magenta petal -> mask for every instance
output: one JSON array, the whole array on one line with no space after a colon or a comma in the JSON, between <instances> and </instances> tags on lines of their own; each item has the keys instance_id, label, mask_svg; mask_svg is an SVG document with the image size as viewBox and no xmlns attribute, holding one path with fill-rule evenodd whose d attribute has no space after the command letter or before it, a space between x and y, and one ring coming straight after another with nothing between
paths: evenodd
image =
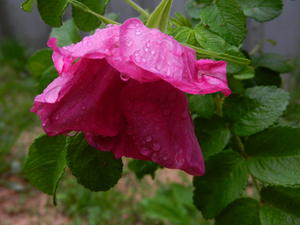
<instances>
[{"instance_id":1,"label":"magenta petal","mask_svg":"<svg viewBox=\"0 0 300 225\"><path fill-rule=\"evenodd\" d=\"M65 133L72 131L79 131L92 132L99 135L113 136L118 134L122 126L122 118L119 101L120 93L125 83L120 78L119 72L114 69L104 60L82 59L72 67L73 74L62 75L56 79L46 88L42 94L36 97L32 111L37 113L41 118L45 131L50 135L55 135Z\"/></svg>"},{"instance_id":2,"label":"magenta petal","mask_svg":"<svg viewBox=\"0 0 300 225\"><path fill-rule=\"evenodd\" d=\"M178 42L171 37L161 32L157 29L150 29L144 26L140 20L136 19L128 19L120 28L120 55L126 61L132 62L143 70L151 72L145 75L140 73L132 73L128 70L127 74L132 78L139 81L155 81L159 78L164 80L171 84L175 87L185 92L193 94L206 94L222 90L226 94L230 93L228 91L227 83L219 82L213 82L212 79L204 80L202 75L203 69L200 75L197 66L203 62L197 63L196 54L194 50L183 45ZM211 76L209 69L209 74L204 74L210 76ZM225 66L225 76L226 74L226 64ZM206 62L210 65L211 61ZM217 88L220 83L221 87Z\"/></svg>"},{"instance_id":3,"label":"magenta petal","mask_svg":"<svg viewBox=\"0 0 300 225\"><path fill-rule=\"evenodd\" d=\"M194 130L192 122L188 109L187 97L181 92L164 81L140 84L136 81L132 81L124 88L121 94L122 107L128 126L128 134L132 136L132 139L138 151L148 159L168 168L175 168L183 170L193 175L204 175L204 163L201 151ZM124 151L128 151L125 147Z\"/></svg>"},{"instance_id":4,"label":"magenta petal","mask_svg":"<svg viewBox=\"0 0 300 225\"><path fill-rule=\"evenodd\" d=\"M227 96L231 94L231 91L228 86L226 74L226 69L227 63L224 61L216 61L208 59L201 59L203 60L198 60L197 63L198 74L200 78L202 84L202 88L203 92L208 93L212 93L221 91L222 92Z\"/></svg>"},{"instance_id":5,"label":"magenta petal","mask_svg":"<svg viewBox=\"0 0 300 225\"><path fill-rule=\"evenodd\" d=\"M52 57L56 68L60 74L61 73L67 71L73 63L75 59L80 58L100 59L105 57L111 55L114 48L118 46L119 38L119 26L115 25L104 29L97 29L94 34L86 37L81 41L75 44L74 44L60 48L57 46L57 42L56 38L50 38L48 42L48 46L52 48L54 52Z\"/></svg>"}]
</instances>

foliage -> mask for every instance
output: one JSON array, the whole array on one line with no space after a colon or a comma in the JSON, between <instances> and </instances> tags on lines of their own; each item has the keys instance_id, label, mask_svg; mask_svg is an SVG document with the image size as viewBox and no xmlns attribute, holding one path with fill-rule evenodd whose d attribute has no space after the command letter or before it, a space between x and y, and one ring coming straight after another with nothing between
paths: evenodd
<instances>
[{"instance_id":1,"label":"foliage","mask_svg":"<svg viewBox=\"0 0 300 225\"><path fill-rule=\"evenodd\" d=\"M228 78L233 94L227 98L218 94L206 96L190 96L190 109L195 123L197 135L203 151L207 170L204 177L194 177L194 188L193 197L194 203L206 219L212 219L206 224L227 225L241 224L262 225L279 225L300 224L299 206L300 158L299 106L290 101L289 93L282 88L281 74L290 72L293 68L288 60L281 56L260 51L245 52L241 47L247 33L246 21L249 16L260 22L270 21L282 12L282 0L204 0L188 0L186 6L188 18L180 14L169 20L169 5L173 1L163 1L150 17L147 24L161 28L180 42L194 49L197 53L198 58L208 58L228 61ZM54 194L63 166L57 164L65 161L79 183L93 191L106 191L117 183L122 174L122 162L112 157L111 153L98 151L87 144L81 134L68 138L68 145L55 145L56 138L39 138L32 145L24 170L29 180L45 193ZM60 46L76 42L81 39L79 31L91 31L100 26L100 22L114 22L103 16L108 0L74 1L58 0L52 1L38 0L37 4L42 20L54 27L50 35L57 37ZM191 217L198 218L195 208L191 206L192 190L178 185L171 185L159 191L155 197L144 199L141 204L144 208L147 216L156 219L168 220L173 224L197 224ZM29 60L28 69L39 82L40 91L57 75L51 61L51 50L45 49L37 52ZM140 179L147 174L153 175L158 166L152 163L133 161L128 166ZM93 218L101 214L100 210L92 198L87 197L92 202L85 202L83 207L92 206L82 212ZM62 22L64 11L69 3L73 6L73 20ZM88 192L84 191L65 197L67 203L71 197L80 202ZM23 4L23 9L29 12L34 1L27 0ZM99 201L105 200L106 193L97 193L95 198ZM134 6L146 18L148 13ZM44 162L34 162L46 154ZM115 210L110 201L106 209ZM118 201L118 192L111 199ZM37 168L46 166L50 163L46 170ZM153 15L163 20L156 21ZM50 147L55 149L49 155ZM40 177L52 178L46 181ZM40 144L42 140L47 144ZM57 157L56 161L50 157Z\"/></svg>"}]
</instances>

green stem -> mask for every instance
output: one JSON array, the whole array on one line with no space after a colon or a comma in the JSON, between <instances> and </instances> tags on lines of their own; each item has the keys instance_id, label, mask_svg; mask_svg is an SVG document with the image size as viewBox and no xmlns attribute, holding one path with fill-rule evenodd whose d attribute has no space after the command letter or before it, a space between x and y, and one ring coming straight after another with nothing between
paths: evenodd
<instances>
[{"instance_id":1,"label":"green stem","mask_svg":"<svg viewBox=\"0 0 300 225\"><path fill-rule=\"evenodd\" d=\"M187 44L183 44L193 49L199 54L215 58L220 59L222 59L226 61L235 63L237 64L248 65L250 64L250 60L243 58L230 55L224 53L220 53L208 50L203 49L192 45Z\"/></svg>"},{"instance_id":2,"label":"green stem","mask_svg":"<svg viewBox=\"0 0 300 225\"><path fill-rule=\"evenodd\" d=\"M93 15L102 21L103 23L108 24L119 24L119 23L106 17L95 12L89 8L89 7L82 3L76 0L68 0L73 6L78 8L84 11Z\"/></svg>"},{"instance_id":3,"label":"green stem","mask_svg":"<svg viewBox=\"0 0 300 225\"><path fill-rule=\"evenodd\" d=\"M246 154L244 145L240 137L235 135L234 138L236 142L237 146L239 149L239 151L244 158L247 159L248 157L248 155ZM255 190L255 197L258 199L260 199L260 188L258 183L256 179L256 178L251 175L250 174L253 184L253 186Z\"/></svg>"},{"instance_id":4,"label":"green stem","mask_svg":"<svg viewBox=\"0 0 300 225\"><path fill-rule=\"evenodd\" d=\"M220 115L218 116L223 117L223 104L225 99L224 96L222 96L218 94L215 101L217 102L215 102L216 104L216 111L217 115Z\"/></svg>"},{"instance_id":5,"label":"green stem","mask_svg":"<svg viewBox=\"0 0 300 225\"><path fill-rule=\"evenodd\" d=\"M146 17L147 18L149 17L149 13L136 3L134 1L130 0L124 0L125 2L138 12L142 15Z\"/></svg>"}]
</instances>

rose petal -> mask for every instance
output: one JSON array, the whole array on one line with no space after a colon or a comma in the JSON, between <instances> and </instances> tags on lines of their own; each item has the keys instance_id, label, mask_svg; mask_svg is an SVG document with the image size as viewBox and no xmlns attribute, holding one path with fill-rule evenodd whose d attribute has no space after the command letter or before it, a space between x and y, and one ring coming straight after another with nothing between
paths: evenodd
<instances>
[{"instance_id":1,"label":"rose petal","mask_svg":"<svg viewBox=\"0 0 300 225\"><path fill-rule=\"evenodd\" d=\"M209 79L209 82L203 78L202 70L199 76L197 65L201 65L202 67L205 61L197 63L196 54L194 50L182 45L171 37L161 32L157 29L150 29L144 26L140 20L136 19L128 19L120 28L120 55L125 62L131 62L146 71L151 72L146 74L133 72L131 70L125 71L121 71L128 74L132 78L139 81L146 82L155 81L159 78L164 80L171 84L175 87L185 92L193 94L206 94L215 92L220 90L224 90L224 84L227 88L224 93L228 94L227 82L223 83L219 82L222 86L222 88L216 88L216 82L212 83L212 79ZM225 76L226 74L226 64L225 66ZM208 65L212 64L209 60ZM211 76L211 74L206 75Z\"/></svg>"},{"instance_id":2,"label":"rose petal","mask_svg":"<svg viewBox=\"0 0 300 225\"><path fill-rule=\"evenodd\" d=\"M204 163L201 151L194 130L192 122L188 109L187 97L184 94L167 83L162 81L141 84L133 80L124 88L121 94L122 107L128 126L128 134L131 135L134 143L139 152L150 160L168 168L174 168L181 169L193 175L203 175L204 171Z\"/></svg>"},{"instance_id":3,"label":"rose petal","mask_svg":"<svg viewBox=\"0 0 300 225\"><path fill-rule=\"evenodd\" d=\"M56 68L59 73L67 71L70 67L75 59L84 57L85 58L96 59L100 59L112 54L112 50L117 46L119 41L119 26L115 25L116 26L111 26L107 28L101 29L97 29L94 34L86 37L81 41L75 44L74 44L60 48L57 46L57 42L56 38L50 38L48 42L48 46L52 48L54 52L52 57Z\"/></svg>"},{"instance_id":4,"label":"rose petal","mask_svg":"<svg viewBox=\"0 0 300 225\"><path fill-rule=\"evenodd\" d=\"M120 78L119 72L112 68L105 60L83 59L73 65L72 74L64 75L59 77L55 80L46 88L42 94L36 97L32 111L37 113L42 120L45 131L50 135L55 135L65 133L72 131L79 131L92 132L99 135L112 136L117 135L121 128L122 124L122 118L119 101L120 92L125 84Z\"/></svg>"},{"instance_id":5,"label":"rose petal","mask_svg":"<svg viewBox=\"0 0 300 225\"><path fill-rule=\"evenodd\" d=\"M221 91L222 92L227 96L231 94L231 90L229 89L226 74L226 69L227 63L224 61L216 61L208 59L201 59L203 60L198 60L196 64L197 65L198 73L199 76L202 84L202 88L201 89L206 93L212 93Z\"/></svg>"}]
</instances>

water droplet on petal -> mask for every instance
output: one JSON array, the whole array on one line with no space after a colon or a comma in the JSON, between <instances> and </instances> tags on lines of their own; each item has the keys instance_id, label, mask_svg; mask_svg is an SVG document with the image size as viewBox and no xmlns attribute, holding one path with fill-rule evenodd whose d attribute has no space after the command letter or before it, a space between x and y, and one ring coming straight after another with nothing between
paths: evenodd
<instances>
[{"instance_id":1,"label":"water droplet on petal","mask_svg":"<svg viewBox=\"0 0 300 225\"><path fill-rule=\"evenodd\" d=\"M59 120L60 117L57 115L56 117L55 115L55 120Z\"/></svg>"},{"instance_id":2,"label":"water droplet on petal","mask_svg":"<svg viewBox=\"0 0 300 225\"><path fill-rule=\"evenodd\" d=\"M144 58L142 58L142 62L146 62L147 60Z\"/></svg>"},{"instance_id":3,"label":"water droplet on petal","mask_svg":"<svg viewBox=\"0 0 300 225\"><path fill-rule=\"evenodd\" d=\"M146 43L146 47L150 48L151 45L149 41Z\"/></svg>"},{"instance_id":4,"label":"water droplet on petal","mask_svg":"<svg viewBox=\"0 0 300 225\"><path fill-rule=\"evenodd\" d=\"M147 52L149 51L149 48L146 48L144 49L146 53Z\"/></svg>"},{"instance_id":5,"label":"water droplet on petal","mask_svg":"<svg viewBox=\"0 0 300 225\"><path fill-rule=\"evenodd\" d=\"M153 146L153 150L155 151L159 151L161 148L160 144L156 143L154 143Z\"/></svg>"},{"instance_id":6,"label":"water droplet on petal","mask_svg":"<svg viewBox=\"0 0 300 225\"><path fill-rule=\"evenodd\" d=\"M86 107L84 106L81 107L82 110L86 110Z\"/></svg>"},{"instance_id":7,"label":"water droplet on petal","mask_svg":"<svg viewBox=\"0 0 300 225\"><path fill-rule=\"evenodd\" d=\"M126 44L128 47L132 46L133 42L130 40L129 39L126 43Z\"/></svg>"},{"instance_id":8,"label":"water droplet on petal","mask_svg":"<svg viewBox=\"0 0 300 225\"><path fill-rule=\"evenodd\" d=\"M141 149L141 153L144 155L149 156L150 152L151 152L148 148L144 147Z\"/></svg>"},{"instance_id":9,"label":"water droplet on petal","mask_svg":"<svg viewBox=\"0 0 300 225\"><path fill-rule=\"evenodd\" d=\"M92 44L89 40L87 43L88 46L91 46Z\"/></svg>"},{"instance_id":10,"label":"water droplet on petal","mask_svg":"<svg viewBox=\"0 0 300 225\"><path fill-rule=\"evenodd\" d=\"M152 55L155 55L156 52L153 50L151 52Z\"/></svg>"},{"instance_id":11,"label":"water droplet on petal","mask_svg":"<svg viewBox=\"0 0 300 225\"><path fill-rule=\"evenodd\" d=\"M121 80L126 81L127 81L131 78L127 75L122 73L120 75Z\"/></svg>"},{"instance_id":12,"label":"water droplet on petal","mask_svg":"<svg viewBox=\"0 0 300 225\"><path fill-rule=\"evenodd\" d=\"M152 137L151 136L147 136L149 137L146 137L146 142L151 142L152 141Z\"/></svg>"},{"instance_id":13,"label":"water droplet on petal","mask_svg":"<svg viewBox=\"0 0 300 225\"><path fill-rule=\"evenodd\" d=\"M134 33L139 36L140 34L141 36L141 31L139 30L138 30Z\"/></svg>"},{"instance_id":14,"label":"water droplet on petal","mask_svg":"<svg viewBox=\"0 0 300 225\"><path fill-rule=\"evenodd\" d=\"M43 121L42 126L46 126L46 122L44 122Z\"/></svg>"}]
</instances>

